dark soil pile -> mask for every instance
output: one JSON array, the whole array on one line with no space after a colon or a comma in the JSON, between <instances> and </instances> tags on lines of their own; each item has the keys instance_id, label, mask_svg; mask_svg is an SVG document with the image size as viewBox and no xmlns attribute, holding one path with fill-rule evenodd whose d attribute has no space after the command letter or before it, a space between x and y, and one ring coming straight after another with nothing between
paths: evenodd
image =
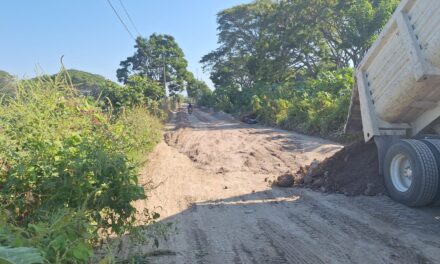
<instances>
[{"instance_id":1,"label":"dark soil pile","mask_svg":"<svg viewBox=\"0 0 440 264\"><path fill-rule=\"evenodd\" d=\"M291 187L293 186L295 182L294 181L294 176L289 173L286 173L286 174L279 176L275 182L274 181L273 186L282 187L284 188Z\"/></svg>"},{"instance_id":2,"label":"dark soil pile","mask_svg":"<svg viewBox=\"0 0 440 264\"><path fill-rule=\"evenodd\" d=\"M249 124L256 124L258 123L257 118L257 114L255 113L246 113L246 114L239 116L239 120L242 122Z\"/></svg>"},{"instance_id":3,"label":"dark soil pile","mask_svg":"<svg viewBox=\"0 0 440 264\"><path fill-rule=\"evenodd\" d=\"M357 142L345 147L338 152L333 156L328 158L309 171L304 176L304 185L308 187L326 192L331 192L342 193L349 196L364 195L372 196L385 194L385 187L383 181L383 177L379 175L377 150L374 143Z\"/></svg>"}]
</instances>

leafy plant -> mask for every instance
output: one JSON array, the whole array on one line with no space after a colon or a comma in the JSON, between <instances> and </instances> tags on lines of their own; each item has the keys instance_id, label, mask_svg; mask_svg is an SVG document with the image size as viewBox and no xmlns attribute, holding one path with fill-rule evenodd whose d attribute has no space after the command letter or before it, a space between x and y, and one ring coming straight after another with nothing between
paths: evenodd
<instances>
[{"instance_id":1,"label":"leafy plant","mask_svg":"<svg viewBox=\"0 0 440 264\"><path fill-rule=\"evenodd\" d=\"M188 78L187 63L183 52L173 37L169 35L152 34L149 38L137 37L135 46L136 52L125 60L120 63L120 67L117 71L118 80L124 83L129 82L129 77L135 75L145 77L155 82L160 83L160 87L164 87L166 83L170 94L171 95L183 90L185 82Z\"/></svg>"},{"instance_id":2,"label":"leafy plant","mask_svg":"<svg viewBox=\"0 0 440 264\"><path fill-rule=\"evenodd\" d=\"M219 12L217 16L219 34L218 39L219 47L202 57L201 62L206 70L210 70L210 77L215 87L213 94L204 96L203 104L228 112L243 112L247 114L257 115L260 122L297 130L302 132L327 136L339 135L348 109L350 89L353 85L352 68L356 67L400 1L396 0L356 0L352 1L332 0L306 0L284 1L256 0L249 3L235 6Z\"/></svg>"},{"instance_id":3,"label":"leafy plant","mask_svg":"<svg viewBox=\"0 0 440 264\"><path fill-rule=\"evenodd\" d=\"M15 248L1 247L0 245L0 264L40 264L44 263L44 260L40 253L37 249L24 247Z\"/></svg>"},{"instance_id":4,"label":"leafy plant","mask_svg":"<svg viewBox=\"0 0 440 264\"><path fill-rule=\"evenodd\" d=\"M123 234L132 230L137 223L135 217L138 212L131 202L146 198L143 187L138 185L138 173L144 159L142 155L151 150L159 140L161 126L159 121L150 115L144 107L126 108L122 114L113 116L111 111L106 113L93 101L78 95L77 91L71 86L69 76L63 73L54 78L46 77L20 82L14 98L5 98L0 104L0 244L15 247L31 247L39 249L50 263L85 263L92 254L92 244L105 234Z\"/></svg>"}]
</instances>

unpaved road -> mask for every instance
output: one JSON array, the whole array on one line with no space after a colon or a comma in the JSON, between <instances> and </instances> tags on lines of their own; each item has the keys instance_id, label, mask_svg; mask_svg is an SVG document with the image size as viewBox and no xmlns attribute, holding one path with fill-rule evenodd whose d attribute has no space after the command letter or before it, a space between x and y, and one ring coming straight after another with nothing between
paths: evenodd
<instances>
[{"instance_id":1,"label":"unpaved road","mask_svg":"<svg viewBox=\"0 0 440 264\"><path fill-rule=\"evenodd\" d=\"M150 165L141 179L145 182L150 180L159 185L151 194L149 201L137 203L139 207L147 206L160 212L162 222L172 222L178 231L170 236L169 241L161 241L160 250L169 250L175 254L165 254L149 259L154 263L358 263L440 263L440 212L436 209L412 209L396 203L384 196L372 197L347 197L335 194L326 194L302 188L272 188L268 181L288 171L295 172L300 165L308 164L315 158L320 160L340 149L339 145L324 140L270 128L242 124L223 116L197 111L187 119L183 112L179 113L166 137L168 144L164 142L158 145L151 157Z\"/></svg>"}]
</instances>

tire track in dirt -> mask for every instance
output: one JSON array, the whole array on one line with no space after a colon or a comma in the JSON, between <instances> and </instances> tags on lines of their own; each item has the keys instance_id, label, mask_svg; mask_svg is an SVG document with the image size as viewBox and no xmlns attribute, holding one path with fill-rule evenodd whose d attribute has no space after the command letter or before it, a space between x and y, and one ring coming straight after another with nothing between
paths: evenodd
<instances>
[{"instance_id":1,"label":"tire track in dirt","mask_svg":"<svg viewBox=\"0 0 440 264\"><path fill-rule=\"evenodd\" d=\"M208 259L207 258L209 254L208 249L208 241L207 236L203 231L198 225L196 221L194 221L191 227L187 231L188 242L194 242L194 247L196 259L196 263L200 264L209 263Z\"/></svg>"},{"instance_id":2,"label":"tire track in dirt","mask_svg":"<svg viewBox=\"0 0 440 264\"><path fill-rule=\"evenodd\" d=\"M312 208L311 213L311 217L307 219L289 213L289 219L297 223L299 222L308 223L307 225L311 226L310 234L316 234L322 231L322 226L323 222L333 229L333 232L328 232L331 234L337 234L344 237L346 242L349 239L356 241L362 241L366 243L374 244L377 247L383 248L386 251L392 252L389 256L381 260L381 263L433 263L432 261L422 255L420 251L413 247L405 246L404 241L399 240L399 238L383 231L379 231L369 224L365 223L353 218L352 216L328 207L317 201L312 197L308 197L307 205ZM399 256L398 261L391 261L394 256ZM337 237L332 237L337 241L343 242ZM321 235L319 239L322 239L322 232ZM315 220L320 218L320 221Z\"/></svg>"},{"instance_id":3,"label":"tire track in dirt","mask_svg":"<svg viewBox=\"0 0 440 264\"><path fill-rule=\"evenodd\" d=\"M161 249L176 251L176 256L164 256L150 259L152 263L212 263L216 264L233 263L382 263L386 264L409 263L440 263L440 223L431 215L396 204L386 197L347 197L340 195L318 193L308 189L294 188L283 189L270 187L265 180L279 176L288 165L293 170L299 165L314 158L321 159L335 151L338 146L327 141L269 128L249 126L197 111L185 122L183 128L177 129L171 128L167 139L168 145L160 144L153 154L162 158L155 160L150 174L143 176L154 181L166 179L154 192L147 204L151 207L161 206L165 209L160 222L174 222L180 230L169 241L162 241Z\"/></svg>"},{"instance_id":4,"label":"tire track in dirt","mask_svg":"<svg viewBox=\"0 0 440 264\"><path fill-rule=\"evenodd\" d=\"M277 253L279 259L272 259L270 263L293 263L316 264L324 264L325 262L320 259L315 253L311 252L309 248L301 242L301 238L292 236L291 234L287 234L283 228L277 224L266 219L258 219L258 227L262 230L265 237L273 248Z\"/></svg>"},{"instance_id":5,"label":"tire track in dirt","mask_svg":"<svg viewBox=\"0 0 440 264\"><path fill-rule=\"evenodd\" d=\"M401 228L417 230L418 231L425 234L432 234L434 230L436 234L440 234L440 221L437 221L431 218L427 218L425 213L419 209L410 209L403 205L398 204L390 199L383 200L373 199L367 201L359 199L354 199L353 204L369 214L370 215L375 218L390 226L398 226ZM440 236L439 241L440 243Z\"/></svg>"},{"instance_id":6,"label":"tire track in dirt","mask_svg":"<svg viewBox=\"0 0 440 264\"><path fill-rule=\"evenodd\" d=\"M365 263L369 258L371 263L434 263L436 262L423 255L427 252L422 252L424 248L419 246L410 244L406 241L399 239L399 236L390 231L381 230L386 223L379 223L373 222L370 224L353 217L353 215L358 215L359 207L349 209L354 210L350 213L327 206L321 199L317 199L308 193L301 192L306 204L301 204L295 210L285 203L274 203L274 206L279 207L279 211L287 212L288 219L301 230L306 233L304 239L309 238L313 241L319 241L322 246L321 249L327 252L331 252L332 258L339 260L335 263ZM368 249L366 254L361 251L357 257L365 261L355 261L347 252L347 248L337 246L340 245L346 245L348 241L361 241L363 245L364 243L374 245L374 249ZM375 251L376 247L381 248L386 252L390 252L386 257L376 258ZM413 215L403 219L398 223L395 223L395 228L399 229L401 223L405 223L408 220L412 221ZM426 241L427 245L436 246L434 240ZM421 226L426 222L426 218L414 217L419 218ZM436 229L432 229L428 232L435 233L440 228L437 224ZM266 191L265 194L269 199L275 196L273 193L268 196ZM360 218L364 215L360 213ZM429 235L426 232L424 236ZM294 213L298 211L302 213Z\"/></svg>"}]
</instances>

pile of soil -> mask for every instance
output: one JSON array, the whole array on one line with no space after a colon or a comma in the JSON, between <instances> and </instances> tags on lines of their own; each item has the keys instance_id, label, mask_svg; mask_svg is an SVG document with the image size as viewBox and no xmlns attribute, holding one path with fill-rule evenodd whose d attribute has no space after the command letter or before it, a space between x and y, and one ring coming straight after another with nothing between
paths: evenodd
<instances>
[{"instance_id":1,"label":"pile of soil","mask_svg":"<svg viewBox=\"0 0 440 264\"><path fill-rule=\"evenodd\" d=\"M272 186L282 187L284 188L291 187L293 186L295 182L293 174L287 173L286 174L279 176L276 181L272 183Z\"/></svg>"},{"instance_id":2,"label":"pile of soil","mask_svg":"<svg viewBox=\"0 0 440 264\"><path fill-rule=\"evenodd\" d=\"M310 169L304 167L298 172L303 174L303 185L326 192L331 192L342 193L349 196L364 195L373 196L386 194L386 192L382 176L379 175L378 159L376 145L372 143L357 142L353 144L345 147L333 155Z\"/></svg>"},{"instance_id":3,"label":"pile of soil","mask_svg":"<svg viewBox=\"0 0 440 264\"><path fill-rule=\"evenodd\" d=\"M246 114L245 114L241 116L239 116L240 121L248 124L256 124L258 123L257 118L257 114L255 113L248 113Z\"/></svg>"},{"instance_id":4,"label":"pile of soil","mask_svg":"<svg viewBox=\"0 0 440 264\"><path fill-rule=\"evenodd\" d=\"M235 118L231 115L222 111L218 111L220 112L214 112L214 116L220 119L234 122L235 120Z\"/></svg>"}]
</instances>

